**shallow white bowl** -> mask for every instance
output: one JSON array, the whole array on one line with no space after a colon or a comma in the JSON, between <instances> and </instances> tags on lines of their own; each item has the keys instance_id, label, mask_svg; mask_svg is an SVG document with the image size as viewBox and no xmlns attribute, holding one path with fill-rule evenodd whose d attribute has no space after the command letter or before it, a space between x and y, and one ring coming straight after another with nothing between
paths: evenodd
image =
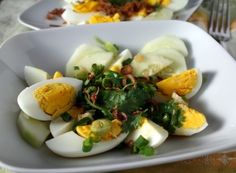
<instances>
[{"instance_id":1,"label":"shallow white bowl","mask_svg":"<svg viewBox=\"0 0 236 173\"><path fill-rule=\"evenodd\" d=\"M14 37L5 42L0 49L0 89L1 91L0 100L0 165L16 172L33 173L68 172L92 172L111 171L131 168L148 166L192 158L236 146L236 140L235 136L236 126L236 110L235 105L236 91L236 78L232 76L236 75L236 63L230 55L214 40L209 35L199 28L189 23L178 21L149 21L145 22L128 22L116 24L109 24L87 25L25 33ZM156 155L152 157L146 157L130 154L128 150L114 150L100 155L84 158L74 159L62 158L50 152L45 146L38 150L31 147L22 140L16 128L16 120L19 109L16 102L17 95L25 86L23 79L23 70L25 65L32 65L44 69L51 73L57 70L64 70L65 64L77 46L83 43L94 42L94 36L98 36L103 39L111 41L124 48L130 48L134 53L147 41L165 34L172 34L184 39L190 51L188 59L189 67L197 67L203 72L204 82L200 92L191 100L192 106L205 113L209 124L208 128L203 132L191 137L181 138L170 138L159 148Z\"/></svg>"},{"instance_id":2,"label":"shallow white bowl","mask_svg":"<svg viewBox=\"0 0 236 173\"><path fill-rule=\"evenodd\" d=\"M53 25L63 25L64 21L59 19L60 20L47 20L46 17L48 12L56 8L61 8L68 4L63 0L40 0L28 8L27 8L19 15L18 20L20 23L28 27L36 30L49 28L53 28ZM185 8L175 13L174 18L174 19L183 20L187 20L200 5L203 1L204 0L189 0L189 1Z\"/></svg>"}]
</instances>

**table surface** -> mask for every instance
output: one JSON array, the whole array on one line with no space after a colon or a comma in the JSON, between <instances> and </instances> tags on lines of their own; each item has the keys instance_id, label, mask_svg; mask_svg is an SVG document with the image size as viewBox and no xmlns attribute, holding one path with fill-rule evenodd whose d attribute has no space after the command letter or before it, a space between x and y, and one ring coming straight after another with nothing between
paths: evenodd
<instances>
[{"instance_id":1,"label":"table surface","mask_svg":"<svg viewBox=\"0 0 236 173\"><path fill-rule=\"evenodd\" d=\"M152 173L156 172L163 173L175 173L179 172L184 173L190 173L188 172L195 173L236 173L236 149L231 150L204 156L194 159L177 162L166 164L149 167L122 171L119 173L131 173L133 172L138 173L142 173L147 172ZM30 31L30 29L20 24L17 20L18 14L35 2L37 0L0 0L0 44L7 39L19 33ZM6 171L0 170L0 173Z\"/></svg>"}]
</instances>

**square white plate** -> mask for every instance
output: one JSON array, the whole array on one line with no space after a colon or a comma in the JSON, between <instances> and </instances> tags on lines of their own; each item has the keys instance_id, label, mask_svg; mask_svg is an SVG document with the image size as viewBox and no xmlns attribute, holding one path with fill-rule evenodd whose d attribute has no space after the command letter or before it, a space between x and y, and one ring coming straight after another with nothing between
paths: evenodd
<instances>
[{"instance_id":1,"label":"square white plate","mask_svg":"<svg viewBox=\"0 0 236 173\"><path fill-rule=\"evenodd\" d=\"M231 76L236 75L236 63L230 55L213 39L201 29L190 23L171 20L173 21L160 21L130 22L90 25L85 25L74 27L68 27L24 33L10 39L3 44L0 49L0 89L1 91L0 100L0 166L1 166L16 172L33 173L68 172L92 172L111 171L131 168L148 166L192 158L236 146L236 140L235 136L236 126L236 110L235 105L236 91L236 78ZM205 79L200 92L191 100L192 106L205 113L209 124L208 128L203 132L191 137L181 138L169 138L158 150L156 155L151 157L146 157L130 154L128 150L115 150L95 156L85 158L71 159L60 157L54 154L44 147L38 150L31 147L22 140L17 130L16 124L16 120L19 110L16 102L17 96L21 90L25 87L23 80L23 70L25 65L30 65L38 67L52 73L56 70L64 70L65 64L77 46L83 43L90 43L94 42L94 36L98 36L103 39L111 41L124 48L130 48L133 52L137 52L146 42L152 39L165 34L175 35L185 40L190 52L188 59L189 67L193 66L199 68L203 73Z\"/></svg>"},{"instance_id":2,"label":"square white plate","mask_svg":"<svg viewBox=\"0 0 236 173\"><path fill-rule=\"evenodd\" d=\"M36 30L41 29L50 28L54 27L49 25L62 25L64 21L60 20L53 21L51 20L47 20L46 17L47 13L52 10L56 8L61 8L65 6L67 4L62 0L39 0L39 1L28 8L19 15L18 20L21 23L26 26ZM175 14L175 19L183 20L187 20L195 10L199 7L203 0L189 0L189 1L186 7L182 10L176 13Z\"/></svg>"}]
</instances>

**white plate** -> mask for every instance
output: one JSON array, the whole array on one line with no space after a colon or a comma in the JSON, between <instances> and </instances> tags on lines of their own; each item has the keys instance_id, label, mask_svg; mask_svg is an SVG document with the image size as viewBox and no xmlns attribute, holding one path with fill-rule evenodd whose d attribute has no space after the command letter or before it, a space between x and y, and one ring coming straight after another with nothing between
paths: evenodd
<instances>
[{"instance_id":1,"label":"white plate","mask_svg":"<svg viewBox=\"0 0 236 173\"><path fill-rule=\"evenodd\" d=\"M112 23L108 24L87 25L29 32L16 36L5 42L0 49L0 91L1 89L0 101L0 166L4 167L13 171L18 172L30 173L71 172L92 172L111 171L131 168L148 166L192 158L236 146L236 140L235 136L236 126L236 111L235 106L236 90L236 77L230 77L236 74L236 63L230 55L213 39L205 32L195 25L185 22L171 20L173 21L156 21ZM56 155L49 151L46 147L42 147L40 150L34 149L24 142L17 131L16 120L19 109L16 102L17 95L25 86L22 80L23 76L23 70L25 65L32 65L48 71L51 73L57 70L64 70L65 64L77 46L83 43L94 42L94 36L98 36L103 39L111 41L124 48L130 48L134 53L147 41L165 34L172 34L184 39L190 51L190 56L188 57L189 67L193 66L198 68L203 72L204 82L200 92L191 100L192 106L205 113L209 124L208 128L203 132L191 137L181 138L170 138L159 148L157 154L152 157L146 157L130 154L128 150L115 150L99 155L85 158L73 159L63 158Z\"/></svg>"},{"instance_id":2,"label":"white plate","mask_svg":"<svg viewBox=\"0 0 236 173\"><path fill-rule=\"evenodd\" d=\"M21 23L26 26L36 30L41 29L49 28L54 26L49 26L52 25L62 25L64 21L60 20L54 21L50 20L47 20L46 17L47 13L55 8L61 8L67 4L62 0L39 0L39 1L27 9L19 15L18 20ZM185 8L175 14L175 19L183 20L187 20L191 15L199 6L202 2L204 0L189 0L189 2Z\"/></svg>"}]
</instances>

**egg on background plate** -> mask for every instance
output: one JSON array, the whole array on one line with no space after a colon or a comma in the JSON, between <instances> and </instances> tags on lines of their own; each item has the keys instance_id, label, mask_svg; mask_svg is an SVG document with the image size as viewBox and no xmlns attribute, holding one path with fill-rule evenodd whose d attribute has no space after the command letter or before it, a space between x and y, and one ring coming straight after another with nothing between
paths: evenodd
<instances>
[{"instance_id":1,"label":"egg on background plate","mask_svg":"<svg viewBox=\"0 0 236 173\"><path fill-rule=\"evenodd\" d=\"M164 95L171 96L174 92L181 96L183 96L188 99L194 96L199 90L202 84L202 75L201 71L195 68L191 69L190 69L178 74L172 76L163 80L162 80L156 84L158 88L158 90L164 94Z\"/></svg>"},{"instance_id":2,"label":"egg on background plate","mask_svg":"<svg viewBox=\"0 0 236 173\"><path fill-rule=\"evenodd\" d=\"M66 77L61 77L61 78L45 80L37 83L26 88L18 95L17 101L20 108L24 112L29 116L38 120L48 121L56 117L70 109L73 105L75 101L76 96L78 92L82 86L82 81L74 78Z\"/></svg>"},{"instance_id":3,"label":"egg on background plate","mask_svg":"<svg viewBox=\"0 0 236 173\"><path fill-rule=\"evenodd\" d=\"M99 2L92 0L85 0L75 1L65 0L69 5L63 8L66 9L62 15L62 18L69 24L76 24L74 25L90 23L91 24L109 22L118 22L122 19L121 18L119 13L116 13L112 16L106 15L105 13L97 11L96 9L99 4ZM159 10L157 10L153 12L148 15L146 13L146 9L142 9L136 14L129 19L132 20L147 20L170 19L173 17L173 13L182 9L187 5L188 1L189 0L146 0L146 1L149 5L154 6L158 4L162 6L163 8Z\"/></svg>"}]
</instances>

